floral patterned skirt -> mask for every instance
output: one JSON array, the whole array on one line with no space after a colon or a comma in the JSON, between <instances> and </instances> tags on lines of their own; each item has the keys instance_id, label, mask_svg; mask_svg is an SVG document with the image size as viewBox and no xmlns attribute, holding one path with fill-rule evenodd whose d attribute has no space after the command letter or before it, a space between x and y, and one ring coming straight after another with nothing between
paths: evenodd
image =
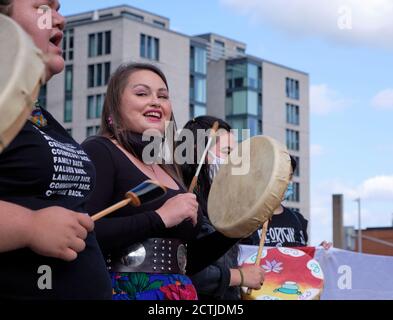
<instances>
[{"instance_id":1,"label":"floral patterned skirt","mask_svg":"<svg viewBox=\"0 0 393 320\"><path fill-rule=\"evenodd\" d=\"M113 300L197 300L197 293L190 279L186 275L172 274L159 274L137 273L123 273L111 272L111 276L113 292Z\"/></svg>"}]
</instances>

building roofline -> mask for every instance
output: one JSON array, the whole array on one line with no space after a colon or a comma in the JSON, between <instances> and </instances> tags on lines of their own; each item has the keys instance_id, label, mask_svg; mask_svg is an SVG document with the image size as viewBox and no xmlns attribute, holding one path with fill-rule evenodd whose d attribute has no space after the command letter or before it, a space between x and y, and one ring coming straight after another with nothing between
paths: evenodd
<instances>
[{"instance_id":1,"label":"building roofline","mask_svg":"<svg viewBox=\"0 0 393 320\"><path fill-rule=\"evenodd\" d=\"M375 231L382 230L380 231L385 230L392 230L393 232L393 226L391 227L372 227L361 230L364 231ZM355 230L357 230L356 228Z\"/></svg>"},{"instance_id":2,"label":"building roofline","mask_svg":"<svg viewBox=\"0 0 393 320\"><path fill-rule=\"evenodd\" d=\"M119 5L102 8L94 10L87 11L69 15L65 16L65 18L69 18L76 17L80 15L92 14L96 11L99 11L110 10L125 7L148 14L150 15L159 17L167 20L169 21L171 20L167 17L162 16L158 14L153 13L146 10L135 7L132 6L127 4L122 4L124 5Z\"/></svg>"},{"instance_id":3,"label":"building roofline","mask_svg":"<svg viewBox=\"0 0 393 320\"><path fill-rule=\"evenodd\" d=\"M190 40L192 39L190 36L168 28L162 28L151 23L143 21L139 21L127 16L119 15L117 16L113 16L109 17L101 18L98 20L89 20L80 22L76 21L76 22L71 21L66 24L66 29L69 25L71 28L75 26L73 25L80 26L107 21L121 19L126 19L134 22L139 23L167 32L181 36Z\"/></svg>"},{"instance_id":4,"label":"building roofline","mask_svg":"<svg viewBox=\"0 0 393 320\"><path fill-rule=\"evenodd\" d=\"M224 38L230 41L236 42L246 47L247 47L247 44L241 41L222 35L213 32L209 32L207 33L200 34L191 36L194 37L201 37L211 35L219 37Z\"/></svg>"},{"instance_id":5,"label":"building roofline","mask_svg":"<svg viewBox=\"0 0 393 320\"><path fill-rule=\"evenodd\" d=\"M285 65L270 61L263 58L257 57L253 55L247 54L246 56L251 58L254 59L258 60L263 63L266 63L274 65L279 67L282 68L289 70L309 76L309 72L308 74L307 72L292 68L292 67L285 66Z\"/></svg>"}]
</instances>

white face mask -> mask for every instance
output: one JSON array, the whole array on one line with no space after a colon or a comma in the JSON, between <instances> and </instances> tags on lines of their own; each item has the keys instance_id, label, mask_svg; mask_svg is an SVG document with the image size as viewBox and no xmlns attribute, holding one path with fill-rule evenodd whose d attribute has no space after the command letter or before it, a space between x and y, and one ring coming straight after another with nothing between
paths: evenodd
<instances>
[{"instance_id":1,"label":"white face mask","mask_svg":"<svg viewBox=\"0 0 393 320\"><path fill-rule=\"evenodd\" d=\"M212 162L209 166L209 176L212 182L219 169L220 165L224 164L226 163L226 159L221 158L215 155L213 152L209 151L209 153L212 158Z\"/></svg>"}]
</instances>

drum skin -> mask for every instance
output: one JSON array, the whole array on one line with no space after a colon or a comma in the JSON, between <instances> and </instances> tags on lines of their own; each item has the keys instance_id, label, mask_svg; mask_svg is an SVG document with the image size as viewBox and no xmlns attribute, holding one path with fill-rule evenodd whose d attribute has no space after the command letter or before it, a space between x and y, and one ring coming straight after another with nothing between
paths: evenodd
<instances>
[{"instance_id":1,"label":"drum skin","mask_svg":"<svg viewBox=\"0 0 393 320\"><path fill-rule=\"evenodd\" d=\"M302 250L294 248L283 248L276 248L264 249L260 265L265 270L265 278L263 286L260 290L252 290L251 295L247 295L243 289L243 300L319 300L322 293L324 280L323 272L318 262ZM244 264L255 264L257 254L254 254L245 261Z\"/></svg>"},{"instance_id":2,"label":"drum skin","mask_svg":"<svg viewBox=\"0 0 393 320\"><path fill-rule=\"evenodd\" d=\"M45 70L45 66L42 53L34 44L30 37L16 22L4 15L0 14L0 65L1 69L0 78L0 152L6 147L17 134L24 124L31 112L39 92L40 84L44 82Z\"/></svg>"},{"instance_id":3,"label":"drum skin","mask_svg":"<svg viewBox=\"0 0 393 320\"><path fill-rule=\"evenodd\" d=\"M228 164L221 165L219 170L212 184L208 199L208 213L210 221L218 231L231 238L245 238L262 226L264 222L272 217L274 211L280 204L288 185L292 169L289 155L286 147L271 137L265 136L255 136L241 143L229 156Z\"/></svg>"}]
</instances>

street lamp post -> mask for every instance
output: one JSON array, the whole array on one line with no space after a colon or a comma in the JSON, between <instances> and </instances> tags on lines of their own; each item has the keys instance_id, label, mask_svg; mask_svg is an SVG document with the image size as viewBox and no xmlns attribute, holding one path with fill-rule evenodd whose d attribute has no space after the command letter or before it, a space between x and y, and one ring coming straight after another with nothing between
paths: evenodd
<instances>
[{"instance_id":1,"label":"street lamp post","mask_svg":"<svg viewBox=\"0 0 393 320\"><path fill-rule=\"evenodd\" d=\"M361 253L362 251L362 238L361 221L361 200L362 199L358 198L354 201L358 202L358 252Z\"/></svg>"}]
</instances>

